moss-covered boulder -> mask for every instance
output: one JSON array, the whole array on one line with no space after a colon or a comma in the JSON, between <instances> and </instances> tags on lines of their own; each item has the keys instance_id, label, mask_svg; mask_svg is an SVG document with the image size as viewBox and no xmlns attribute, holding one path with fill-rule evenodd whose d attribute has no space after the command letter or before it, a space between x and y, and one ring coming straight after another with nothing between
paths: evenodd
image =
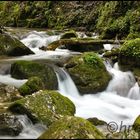
<instances>
[{"instance_id":1,"label":"moss-covered boulder","mask_svg":"<svg viewBox=\"0 0 140 140\"><path fill-rule=\"evenodd\" d=\"M46 132L42 134L39 138L40 139L101 139L105 138L101 132L94 126L91 123L86 120L82 118L76 117L68 116L63 118L62 118L51 125Z\"/></svg>"},{"instance_id":2,"label":"moss-covered boulder","mask_svg":"<svg viewBox=\"0 0 140 140\"><path fill-rule=\"evenodd\" d=\"M72 30L70 31L68 31L63 34L62 34L60 38L63 39L64 39L77 38L78 36L76 32Z\"/></svg>"},{"instance_id":3,"label":"moss-covered boulder","mask_svg":"<svg viewBox=\"0 0 140 140\"><path fill-rule=\"evenodd\" d=\"M23 127L21 123L16 116L4 113L5 114L0 114L0 135L5 136L3 135L18 136L19 134L19 132L20 134L23 128Z\"/></svg>"},{"instance_id":4,"label":"moss-covered boulder","mask_svg":"<svg viewBox=\"0 0 140 140\"><path fill-rule=\"evenodd\" d=\"M19 92L22 93L20 94L24 96L29 95L40 90L46 89L45 88L45 87L44 83L43 83L41 78L37 77L32 77L30 78L29 78L27 82L19 88Z\"/></svg>"},{"instance_id":5,"label":"moss-covered boulder","mask_svg":"<svg viewBox=\"0 0 140 140\"><path fill-rule=\"evenodd\" d=\"M137 39L126 41L122 46L120 52L119 59L119 63L122 65L129 65L131 67L140 67L140 62L139 64L140 60L140 38L137 38Z\"/></svg>"},{"instance_id":6,"label":"moss-covered boulder","mask_svg":"<svg viewBox=\"0 0 140 140\"><path fill-rule=\"evenodd\" d=\"M31 95L26 96L25 98L17 101L12 104L9 108L10 111L15 113L22 114L26 114L34 123L39 121L48 126L61 117L66 115L70 115L70 116L74 115L75 111L75 107L73 103L66 97L63 96L59 93L55 91L47 90L43 91L38 91L38 92Z\"/></svg>"},{"instance_id":7,"label":"moss-covered boulder","mask_svg":"<svg viewBox=\"0 0 140 140\"><path fill-rule=\"evenodd\" d=\"M3 34L0 34L0 55L16 56L28 55L29 54L34 54L31 50L22 43L17 39L12 37L9 35L5 33L1 33Z\"/></svg>"},{"instance_id":8,"label":"moss-covered boulder","mask_svg":"<svg viewBox=\"0 0 140 140\"><path fill-rule=\"evenodd\" d=\"M110 74L108 72L106 69L102 60L96 53L92 52L88 53L84 53L80 56L76 56L71 59L65 66L67 68L68 72L71 76L75 83L81 94L94 93L100 92L104 90L107 86L111 78Z\"/></svg>"},{"instance_id":9,"label":"moss-covered boulder","mask_svg":"<svg viewBox=\"0 0 140 140\"><path fill-rule=\"evenodd\" d=\"M20 60L22 61L17 61L12 64L11 67L11 73L12 77L16 78L17 79L27 79L33 76L37 76L37 77L41 78L44 83L46 88L49 89L57 89L57 78L55 73L53 69L49 66L45 64L37 62L30 61L26 61Z\"/></svg>"}]
</instances>

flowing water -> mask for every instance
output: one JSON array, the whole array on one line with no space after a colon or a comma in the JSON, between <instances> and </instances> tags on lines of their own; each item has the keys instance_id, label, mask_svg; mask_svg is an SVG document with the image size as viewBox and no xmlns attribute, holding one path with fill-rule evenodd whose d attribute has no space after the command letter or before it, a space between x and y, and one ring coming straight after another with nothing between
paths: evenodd
<instances>
[{"instance_id":1,"label":"flowing water","mask_svg":"<svg viewBox=\"0 0 140 140\"><path fill-rule=\"evenodd\" d=\"M25 115L18 115L16 116L21 123L23 127L22 133L21 133L17 136L12 136L14 137L10 136L0 136L0 139L35 139L39 137L40 135L40 134L44 132L46 128L44 125L40 124L32 124L31 120L29 120L29 118Z\"/></svg>"},{"instance_id":2,"label":"flowing water","mask_svg":"<svg viewBox=\"0 0 140 140\"><path fill-rule=\"evenodd\" d=\"M140 114L139 108L140 104L140 88L133 75L130 71L126 72L122 72L119 68L118 64L116 62L113 67L107 60L105 63L106 68L112 76L112 80L109 82L108 86L105 91L95 94L90 94L81 96L76 87L76 86L67 71L62 68L56 67L55 70L58 80L58 86L59 84L58 90L62 95L66 96L73 101L76 107L76 114L74 115L85 118L96 117L107 122L108 123L113 121L119 125L122 121L126 125L132 125L137 116ZM31 55L14 58L9 60L4 60L6 61L20 60L29 60L48 59L57 60L62 58L64 59L72 55L81 54L77 52L72 52L68 50L64 50L58 49L55 51L45 51L39 50L40 47L45 46L54 41L59 39L60 35L49 36L44 32L31 31L24 37L21 40L24 44L35 52L35 54ZM44 127L40 125L34 125L30 122L26 116L20 116L19 118L22 122L25 128L21 134L17 138L36 138L44 131ZM27 79L19 80L11 78L10 74L3 74L3 72L0 76L0 82L7 84L13 85L19 87L27 81ZM113 47L111 46L105 48L110 50ZM9 138L14 138L13 136Z\"/></svg>"},{"instance_id":3,"label":"flowing water","mask_svg":"<svg viewBox=\"0 0 140 140\"><path fill-rule=\"evenodd\" d=\"M76 106L76 116L84 117L85 118L96 117L105 121L109 123L109 122L113 121L117 123L119 125L123 120L123 124L130 125L134 122L135 118L139 115L139 109L140 101L138 100L132 100L135 98L130 99L129 94L125 95L125 96L117 92L118 91L120 90L125 91L125 87L130 90L129 92L135 88L135 82L132 75L128 72L125 73L120 71L113 68L109 70L114 74L114 78L110 82L106 90L103 92L96 94L92 94L81 96L77 90L77 89L68 73L64 70L62 69L58 69L62 72L57 72L58 79L59 85L59 92L66 96L72 100ZM134 98L136 96L140 97L140 91L135 91L134 96L133 94ZM121 84L123 83L121 82L120 84L120 81L125 79L124 83L128 83L127 87ZM118 78L118 73L122 79ZM119 87L124 86L124 90ZM129 80L129 76L131 77ZM131 84L129 84L130 81ZM137 88L139 88L138 85Z\"/></svg>"}]
</instances>

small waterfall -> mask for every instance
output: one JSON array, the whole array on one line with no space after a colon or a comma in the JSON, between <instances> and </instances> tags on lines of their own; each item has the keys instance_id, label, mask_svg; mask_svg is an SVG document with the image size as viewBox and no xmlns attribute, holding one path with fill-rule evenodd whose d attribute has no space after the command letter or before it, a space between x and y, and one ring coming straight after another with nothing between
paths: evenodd
<instances>
[{"instance_id":1,"label":"small waterfall","mask_svg":"<svg viewBox=\"0 0 140 140\"><path fill-rule=\"evenodd\" d=\"M111 48L119 48L121 46L118 44L105 44L103 45L105 50L110 51L113 49ZM115 43L115 42L114 41L114 43Z\"/></svg>"},{"instance_id":2,"label":"small waterfall","mask_svg":"<svg viewBox=\"0 0 140 140\"><path fill-rule=\"evenodd\" d=\"M115 63L113 68L117 70L120 70L120 68L118 64L118 62Z\"/></svg>"},{"instance_id":3,"label":"small waterfall","mask_svg":"<svg viewBox=\"0 0 140 140\"><path fill-rule=\"evenodd\" d=\"M58 80L58 85L59 89L58 89L60 93L64 94L62 95L75 97L77 98L80 97L79 92L76 87L76 86L71 78L67 72L62 68L58 69L57 67L56 73Z\"/></svg>"},{"instance_id":4,"label":"small waterfall","mask_svg":"<svg viewBox=\"0 0 140 140\"><path fill-rule=\"evenodd\" d=\"M103 47L104 45L104 49L110 51L113 47L113 45L111 44L104 44Z\"/></svg>"},{"instance_id":5,"label":"small waterfall","mask_svg":"<svg viewBox=\"0 0 140 140\"><path fill-rule=\"evenodd\" d=\"M41 124L35 124L33 125L30 119L25 115L17 115L18 120L20 121L23 126L23 129L21 133L17 136L0 136L0 139L35 139L39 137L46 129L46 126L45 126Z\"/></svg>"},{"instance_id":6,"label":"small waterfall","mask_svg":"<svg viewBox=\"0 0 140 140\"><path fill-rule=\"evenodd\" d=\"M114 63L114 68L110 69L107 70L111 73L111 74L113 77L113 78L110 82L107 88L107 91L111 92L115 92L119 95L126 97L127 97L129 90L134 86L135 82L136 82L134 77L132 73L130 72L123 72L119 70L119 67L117 63L115 65Z\"/></svg>"},{"instance_id":7,"label":"small waterfall","mask_svg":"<svg viewBox=\"0 0 140 140\"><path fill-rule=\"evenodd\" d=\"M135 84L130 90L128 94L128 98L138 100L140 99L140 88L137 82Z\"/></svg>"}]
</instances>

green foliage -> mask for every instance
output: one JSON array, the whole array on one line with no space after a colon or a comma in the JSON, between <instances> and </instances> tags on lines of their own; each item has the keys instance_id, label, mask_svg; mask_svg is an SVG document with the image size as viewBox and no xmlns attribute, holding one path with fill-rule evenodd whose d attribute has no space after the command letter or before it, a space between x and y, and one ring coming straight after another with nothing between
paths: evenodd
<instances>
[{"instance_id":1,"label":"green foliage","mask_svg":"<svg viewBox=\"0 0 140 140\"><path fill-rule=\"evenodd\" d=\"M92 65L96 67L103 67L102 62L103 61L99 58L100 57L96 55L98 54L96 54L92 52L93 53L88 53L83 56L83 58L85 62L86 63L90 65Z\"/></svg>"},{"instance_id":2,"label":"green foliage","mask_svg":"<svg viewBox=\"0 0 140 140\"><path fill-rule=\"evenodd\" d=\"M61 1L57 2L49 1L33 1L27 2L29 1L21 2L11 1L0 2L0 18L1 24L8 26L16 26L21 27L19 26L30 27L45 27L59 29L78 27L83 27L88 30L96 31L97 32L101 35L100 38L107 39L112 39L116 37L116 34L120 39L124 39L128 36L126 35L136 33L140 31L139 16L140 18L140 7L139 9L140 3L137 1L95 1L90 3L76 2L69 2Z\"/></svg>"},{"instance_id":3,"label":"green foliage","mask_svg":"<svg viewBox=\"0 0 140 140\"><path fill-rule=\"evenodd\" d=\"M129 33L126 39L126 40L130 40L138 38L140 38L140 33L139 32L135 32L133 33Z\"/></svg>"},{"instance_id":4,"label":"green foliage","mask_svg":"<svg viewBox=\"0 0 140 140\"><path fill-rule=\"evenodd\" d=\"M129 2L109 1L111 2L106 2L106 4L105 5L101 7L100 11L100 15L99 15L97 24L96 25L97 30L101 33L101 38L115 38L116 35L118 35L118 37L122 39L128 37L126 36L130 33L128 32L132 32L133 29L138 28L139 24L133 21L137 21L139 12L138 12L139 10L140 9L136 8L135 12L134 11L133 6L135 6L134 2ZM136 13L138 14L134 15L133 13L133 12ZM136 17L136 19L132 19Z\"/></svg>"},{"instance_id":5,"label":"green foliage","mask_svg":"<svg viewBox=\"0 0 140 140\"><path fill-rule=\"evenodd\" d=\"M122 65L126 65L125 66L127 65L127 69L128 67L130 71L131 68L131 70L133 69L134 71L133 67L138 67L139 69L140 65L140 62L139 64L140 60L140 38L137 38L133 40L128 40L124 43L120 49L119 59L119 63Z\"/></svg>"},{"instance_id":6,"label":"green foliage","mask_svg":"<svg viewBox=\"0 0 140 140\"><path fill-rule=\"evenodd\" d=\"M140 38L137 38L137 39L126 41L121 48L121 52L120 53L126 56L140 58Z\"/></svg>"}]
</instances>

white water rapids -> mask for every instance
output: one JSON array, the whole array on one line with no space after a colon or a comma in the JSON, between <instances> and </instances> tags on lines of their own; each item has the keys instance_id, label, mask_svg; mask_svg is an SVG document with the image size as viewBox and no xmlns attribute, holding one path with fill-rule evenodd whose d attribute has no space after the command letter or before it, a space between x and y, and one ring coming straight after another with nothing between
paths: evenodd
<instances>
[{"instance_id":1,"label":"white water rapids","mask_svg":"<svg viewBox=\"0 0 140 140\"><path fill-rule=\"evenodd\" d=\"M113 121L117 123L119 125L123 120L123 124L130 125L132 125L137 116L140 114L139 108L140 104L140 100L136 100L130 99L129 100L130 96L129 94L133 95L133 97L137 96L140 97L140 89L136 90L135 88L139 88L139 87L135 85L135 80L133 79L133 75L129 72L122 72L111 67L110 72L115 75L114 76L112 80L110 82L106 90L103 92L95 94L91 94L82 96L78 93L77 89L68 73L62 69L59 70L61 74L57 74L58 78L59 86L59 91L65 96L66 96L72 100L76 106L76 116L84 117L85 118L96 117L109 123ZM124 98L122 95L123 90L125 93L125 88L129 89L129 92L134 92L127 94ZM123 85L125 85L128 84L127 88ZM119 90L121 90L121 94L120 95ZM119 79L117 74L119 74ZM124 83L124 84L121 83L125 82Z\"/></svg>"},{"instance_id":2,"label":"white water rapids","mask_svg":"<svg viewBox=\"0 0 140 140\"><path fill-rule=\"evenodd\" d=\"M96 117L107 122L108 123L114 121L119 125L123 120L123 124L132 125L137 116L140 114L139 105L140 107L140 88L134 78L131 72L124 72L120 71L117 63L112 67L109 63L105 63L107 69L112 76L113 77L108 86L106 90L100 93L94 94L90 94L82 96L79 93L74 83L69 75L65 70L61 68L57 68L56 71L59 87L58 91L63 95L68 97L71 101L72 100L76 107L76 115L85 118ZM50 59L58 59L61 57L65 58L70 55L77 54L80 54L72 51L66 50L57 49L56 51L45 51L39 50L40 47L45 46L54 41L60 38L60 36L49 36L43 32L37 32L36 31L29 33L26 37L21 40L26 46L33 50L37 54L25 56L15 58L10 60L27 60ZM22 133L17 137L7 137L10 138L37 138L43 131L43 127L37 127L36 125L32 125L28 118L22 116L23 121L23 125L26 126ZM27 79L22 80L18 80L13 78L9 75L4 75L0 74L0 82L7 84L13 85L19 87L27 81ZM112 48L109 45L109 47L105 47L108 49ZM0 137L1 138L8 138L6 137Z\"/></svg>"}]
</instances>

